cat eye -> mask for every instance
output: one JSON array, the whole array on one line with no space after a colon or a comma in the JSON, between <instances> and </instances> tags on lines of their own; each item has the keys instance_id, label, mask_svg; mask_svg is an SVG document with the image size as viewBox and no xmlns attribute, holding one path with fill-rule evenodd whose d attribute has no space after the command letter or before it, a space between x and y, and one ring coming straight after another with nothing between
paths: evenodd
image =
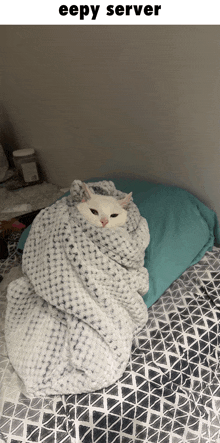
<instances>
[{"instance_id":1,"label":"cat eye","mask_svg":"<svg viewBox=\"0 0 220 443\"><path fill-rule=\"evenodd\" d=\"M91 209L90 210L94 215L98 215L98 211L94 209L89 208Z\"/></svg>"},{"instance_id":2,"label":"cat eye","mask_svg":"<svg viewBox=\"0 0 220 443\"><path fill-rule=\"evenodd\" d=\"M112 216L111 217L115 218L116 217L119 215L115 213L110 215Z\"/></svg>"}]
</instances>

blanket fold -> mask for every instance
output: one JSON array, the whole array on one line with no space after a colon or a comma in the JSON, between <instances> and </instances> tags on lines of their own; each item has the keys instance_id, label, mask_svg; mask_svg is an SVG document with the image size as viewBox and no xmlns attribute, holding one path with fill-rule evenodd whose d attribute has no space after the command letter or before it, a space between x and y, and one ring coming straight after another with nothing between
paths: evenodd
<instances>
[{"instance_id":1,"label":"blanket fold","mask_svg":"<svg viewBox=\"0 0 220 443\"><path fill-rule=\"evenodd\" d=\"M37 396L55 394L79 393L88 392L103 388L113 383L123 374L129 359L134 334L143 328L147 320L147 308L142 298L148 289L148 272L144 265L145 250L149 243L149 232L146 220L142 218L136 205L131 201L127 209L128 213L127 221L124 227L112 229L95 227L82 216L76 206L83 196L82 182L76 179L71 186L71 195L58 201L53 205L41 211L34 221L24 249L22 264L23 276L8 286L5 334L9 357L16 371L23 381L29 394ZM116 189L113 182L103 181L87 184L94 192L123 199L124 193Z\"/></svg>"}]
</instances>

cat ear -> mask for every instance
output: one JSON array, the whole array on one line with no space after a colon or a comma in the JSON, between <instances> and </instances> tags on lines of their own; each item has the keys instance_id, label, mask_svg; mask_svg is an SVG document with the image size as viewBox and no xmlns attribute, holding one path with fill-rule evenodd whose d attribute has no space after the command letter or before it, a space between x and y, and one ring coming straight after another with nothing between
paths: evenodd
<instances>
[{"instance_id":1,"label":"cat ear","mask_svg":"<svg viewBox=\"0 0 220 443\"><path fill-rule=\"evenodd\" d=\"M82 186L85 193L86 194L86 198L88 199L92 198L93 194L86 184L87 183L82 182ZM85 203L85 199L83 199L82 202L84 201Z\"/></svg>"},{"instance_id":2,"label":"cat ear","mask_svg":"<svg viewBox=\"0 0 220 443\"><path fill-rule=\"evenodd\" d=\"M132 196L132 192L128 194L125 196L126 197L120 200L118 200L119 203L123 208L128 205L130 201Z\"/></svg>"}]
</instances>

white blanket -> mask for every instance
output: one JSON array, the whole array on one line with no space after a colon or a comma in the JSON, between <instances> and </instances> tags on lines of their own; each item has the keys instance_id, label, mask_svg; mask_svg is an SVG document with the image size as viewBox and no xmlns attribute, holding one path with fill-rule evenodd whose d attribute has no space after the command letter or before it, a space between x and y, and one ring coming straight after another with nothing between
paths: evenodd
<instances>
[{"instance_id":1,"label":"white blanket","mask_svg":"<svg viewBox=\"0 0 220 443\"><path fill-rule=\"evenodd\" d=\"M40 212L34 221L24 249L22 266L23 276L10 284L8 288L5 333L8 353L12 364L24 383L28 394L38 396L51 394L80 393L94 391L110 385L116 381L123 373L129 360L133 336L145 326L147 319L147 308L142 298L148 289L148 272L144 265L144 252L149 243L149 232L146 220L140 216L139 210L133 202L129 202L126 226L113 229L95 227L85 220L76 207L83 195L82 184L78 179L72 183L70 197L66 197ZM104 181L88 184L93 191L123 199L124 193L116 190L113 182Z\"/></svg>"}]
</instances>

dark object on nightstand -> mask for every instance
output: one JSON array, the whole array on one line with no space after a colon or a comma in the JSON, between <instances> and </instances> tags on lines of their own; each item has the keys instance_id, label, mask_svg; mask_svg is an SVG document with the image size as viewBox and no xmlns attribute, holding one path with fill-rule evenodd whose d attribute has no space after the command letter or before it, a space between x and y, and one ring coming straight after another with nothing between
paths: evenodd
<instances>
[{"instance_id":1,"label":"dark object on nightstand","mask_svg":"<svg viewBox=\"0 0 220 443\"><path fill-rule=\"evenodd\" d=\"M30 225L33 221L36 216L42 209L38 209L40 210L33 211L29 213L19 216L17 218L20 222L26 225L26 227Z\"/></svg>"},{"instance_id":2,"label":"dark object on nightstand","mask_svg":"<svg viewBox=\"0 0 220 443\"><path fill-rule=\"evenodd\" d=\"M0 259L6 259L8 256L8 251L7 244L4 239L0 237Z\"/></svg>"}]
</instances>

